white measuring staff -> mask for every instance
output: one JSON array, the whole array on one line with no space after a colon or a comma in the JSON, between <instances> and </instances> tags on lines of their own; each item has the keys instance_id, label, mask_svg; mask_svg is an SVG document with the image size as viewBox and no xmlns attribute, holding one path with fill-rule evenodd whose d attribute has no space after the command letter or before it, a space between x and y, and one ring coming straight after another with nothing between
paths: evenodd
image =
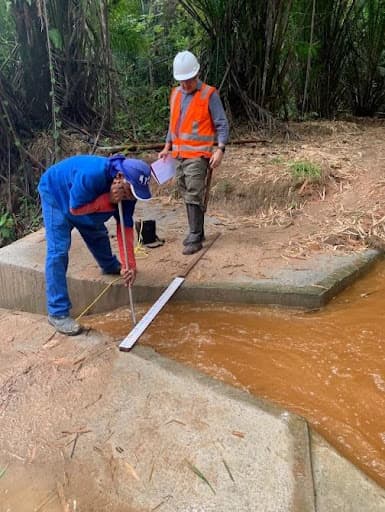
<instances>
[{"instance_id":1,"label":"white measuring staff","mask_svg":"<svg viewBox=\"0 0 385 512\"><path fill-rule=\"evenodd\" d=\"M119 348L122 351L129 351L155 317L165 305L171 297L178 289L182 284L186 278L180 277L176 277L143 317L135 326L125 339L120 343Z\"/></svg>"}]
</instances>

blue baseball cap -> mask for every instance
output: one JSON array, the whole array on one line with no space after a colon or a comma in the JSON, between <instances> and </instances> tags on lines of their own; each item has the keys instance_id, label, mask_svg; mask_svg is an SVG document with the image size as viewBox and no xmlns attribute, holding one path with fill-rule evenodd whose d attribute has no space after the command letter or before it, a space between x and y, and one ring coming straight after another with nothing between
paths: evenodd
<instances>
[{"instance_id":1,"label":"blue baseball cap","mask_svg":"<svg viewBox=\"0 0 385 512\"><path fill-rule=\"evenodd\" d=\"M151 167L143 161L138 159L132 159L126 158L122 155L116 155L110 158L111 166L113 171L113 175L121 172L131 187L131 191L136 199L144 201L151 199L151 192L149 187L149 183L151 178Z\"/></svg>"}]
</instances>

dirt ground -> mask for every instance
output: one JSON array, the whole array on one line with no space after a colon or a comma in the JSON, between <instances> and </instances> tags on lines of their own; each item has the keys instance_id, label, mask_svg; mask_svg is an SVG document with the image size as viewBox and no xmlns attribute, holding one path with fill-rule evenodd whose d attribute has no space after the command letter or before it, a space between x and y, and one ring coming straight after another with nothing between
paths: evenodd
<instances>
[{"instance_id":1,"label":"dirt ground","mask_svg":"<svg viewBox=\"0 0 385 512\"><path fill-rule=\"evenodd\" d=\"M222 166L214 172L207 215L208 235L218 232L222 235L199 263L199 269L189 276L195 282L270 278L267 270L314 266L317 256L357 252L369 247L383 250L385 242L385 121L356 120L350 121L317 121L291 125L287 136L277 135L271 138L253 137L259 142L229 145ZM176 275L188 266L189 258L181 256L181 241L186 231L186 217L181 200L177 198L173 183L159 188L153 186L154 200L147 204L137 206L137 217L156 218L160 236L166 239L166 246L148 251L146 263L139 261L140 283L147 284L160 276L169 276L171 267ZM321 168L321 178L315 181L310 178L293 178L292 166L300 161L317 165ZM152 162L156 158L156 152L141 156Z\"/></svg>"},{"instance_id":2,"label":"dirt ground","mask_svg":"<svg viewBox=\"0 0 385 512\"><path fill-rule=\"evenodd\" d=\"M318 252L338 251L351 252L366 246L382 246L384 238L385 204L385 123L381 121L371 122L356 120L349 122L314 122L291 126L292 133L286 141L277 139L267 142L230 147L223 166L218 172L213 188L213 201L212 206L214 210L222 204L227 209L226 222L235 225L236 229L244 229L251 225L258 228L263 239L271 242L270 251L285 257L305 258ZM322 170L322 178L318 184L305 178L296 180L290 175L290 166L295 162L308 162L319 165ZM225 183L230 191L227 195L223 193Z\"/></svg>"},{"instance_id":3,"label":"dirt ground","mask_svg":"<svg viewBox=\"0 0 385 512\"><path fill-rule=\"evenodd\" d=\"M284 140L277 136L269 140L264 138L260 143L229 146L222 165L215 173L211 191L209 213L223 219L223 223L237 230L253 227L258 229L264 240L276 239L279 253L288 256L305 257L313 252L335 250L350 251L373 243L373 236L383 237L383 226L385 211L385 121L357 121L337 122L322 121L291 125L292 132ZM319 183L313 183L305 178L296 180L291 176L290 165L296 162L307 162L316 164L322 169L322 178ZM162 195L169 192L164 190Z\"/></svg>"},{"instance_id":4,"label":"dirt ground","mask_svg":"<svg viewBox=\"0 0 385 512\"><path fill-rule=\"evenodd\" d=\"M206 220L208 236L218 232L222 235L199 264L199 270L189 277L196 281L230 281L235 278L258 279L266 277L266 269L307 266L317 255L349 253L359 251L367 247L385 249L385 120L356 119L346 121L316 121L290 124L286 133L267 135L231 132L231 141L256 140L245 144L229 144L222 165L214 172ZM139 270L138 283L146 285L164 276L166 281L185 270L192 258L181 256L181 241L186 232L186 216L182 202L177 196L174 183L169 183L161 187L152 186L154 200L145 204L138 202L135 218L156 218L158 235L166 240L164 247L138 254ZM321 170L321 179L315 180L310 177L293 177L292 165L299 162L318 165ZM88 152L90 147L70 136L64 149L67 155ZM150 162L157 160L157 152L131 153L126 156L145 159ZM44 140L31 149L39 160L39 154L46 145ZM112 151L98 150L97 154L108 154Z\"/></svg>"}]
</instances>

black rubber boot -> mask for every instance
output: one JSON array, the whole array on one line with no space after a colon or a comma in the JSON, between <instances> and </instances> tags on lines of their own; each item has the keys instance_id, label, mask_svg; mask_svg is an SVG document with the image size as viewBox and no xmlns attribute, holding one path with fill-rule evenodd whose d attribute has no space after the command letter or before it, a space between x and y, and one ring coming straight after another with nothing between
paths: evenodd
<instances>
[{"instance_id":1,"label":"black rubber boot","mask_svg":"<svg viewBox=\"0 0 385 512\"><path fill-rule=\"evenodd\" d=\"M205 240L204 231L204 213L198 205L192 204L186 204L186 208L189 227L189 233L183 241L183 245L186 246L193 243L196 243L197 239L196 234L194 231L194 217L196 209L199 209L202 214L201 228L200 233L199 241L201 242Z\"/></svg>"},{"instance_id":2,"label":"black rubber boot","mask_svg":"<svg viewBox=\"0 0 385 512\"><path fill-rule=\"evenodd\" d=\"M190 232L186 240L185 247L183 251L183 255L188 255L193 254L198 251L202 249L203 228L204 222L204 213L199 205L191 204L187 204Z\"/></svg>"}]
</instances>

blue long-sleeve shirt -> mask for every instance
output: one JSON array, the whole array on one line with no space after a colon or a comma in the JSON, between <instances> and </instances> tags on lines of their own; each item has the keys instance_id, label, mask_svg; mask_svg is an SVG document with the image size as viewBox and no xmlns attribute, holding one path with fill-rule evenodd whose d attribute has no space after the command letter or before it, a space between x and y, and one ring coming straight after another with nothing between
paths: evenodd
<instances>
[{"instance_id":1,"label":"blue long-sleeve shirt","mask_svg":"<svg viewBox=\"0 0 385 512\"><path fill-rule=\"evenodd\" d=\"M113 177L110 167L109 158L91 155L77 155L65 159L48 168L41 178L38 187L39 192L43 200L61 211L75 222L98 223L105 223L112 215L119 223L119 216L117 208L110 212L100 212L84 215L73 216L69 210L84 206L92 202L101 195L110 191ZM122 201L125 227L133 227L133 215L136 201L126 200Z\"/></svg>"},{"instance_id":2,"label":"blue long-sleeve shirt","mask_svg":"<svg viewBox=\"0 0 385 512\"><path fill-rule=\"evenodd\" d=\"M217 139L218 145L226 145L229 137L229 126L226 114L223 107L219 94L215 91L210 97L209 102L209 109L212 120L216 130ZM202 81L198 80L196 91L189 93L182 90L182 96L180 117L178 121L178 126L181 123L193 97L194 93L202 88ZM172 143L170 124L166 138L166 142Z\"/></svg>"}]
</instances>

